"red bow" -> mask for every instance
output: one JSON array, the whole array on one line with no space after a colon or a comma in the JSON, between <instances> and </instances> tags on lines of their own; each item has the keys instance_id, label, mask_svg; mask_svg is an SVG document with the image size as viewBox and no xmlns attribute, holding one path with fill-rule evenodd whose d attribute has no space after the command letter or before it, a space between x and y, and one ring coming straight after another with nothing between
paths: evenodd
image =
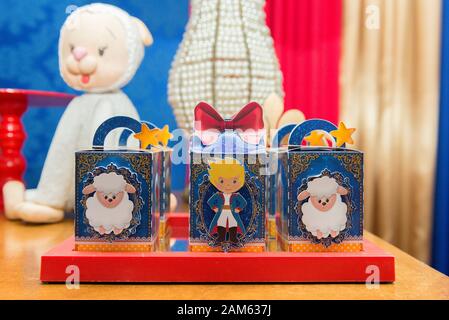
<instances>
[{"instance_id":1,"label":"red bow","mask_svg":"<svg viewBox=\"0 0 449 320\"><path fill-rule=\"evenodd\" d=\"M232 130L237 131L242 138L247 142L256 143L260 141L261 135L260 131L263 131L264 127L263 116L263 108L256 102L251 102L246 105L237 113L229 119L225 119L210 105L204 102L200 102L195 108L194 115L195 120L194 127L196 132L200 137L204 144L209 144L213 143L218 139L218 135L226 130Z\"/></svg>"}]
</instances>

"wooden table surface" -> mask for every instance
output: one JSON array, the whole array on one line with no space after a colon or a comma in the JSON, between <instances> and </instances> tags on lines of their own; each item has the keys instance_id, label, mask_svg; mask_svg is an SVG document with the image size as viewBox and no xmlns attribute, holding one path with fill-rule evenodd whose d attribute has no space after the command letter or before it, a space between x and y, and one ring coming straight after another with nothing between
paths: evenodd
<instances>
[{"instance_id":1,"label":"wooden table surface","mask_svg":"<svg viewBox=\"0 0 449 320\"><path fill-rule=\"evenodd\" d=\"M54 246L73 234L73 224L70 219L58 224L37 226L24 224L20 222L10 222L0 215L0 299L198 299L202 300L209 299L449 299L449 278L391 245L367 232L366 237L394 255L396 259L396 282L392 284L382 284L377 288L369 288L363 284L199 284L156 284L152 285L144 284L81 284L79 289L69 289L63 284L43 284L39 282L40 262L40 256Z\"/></svg>"}]
</instances>

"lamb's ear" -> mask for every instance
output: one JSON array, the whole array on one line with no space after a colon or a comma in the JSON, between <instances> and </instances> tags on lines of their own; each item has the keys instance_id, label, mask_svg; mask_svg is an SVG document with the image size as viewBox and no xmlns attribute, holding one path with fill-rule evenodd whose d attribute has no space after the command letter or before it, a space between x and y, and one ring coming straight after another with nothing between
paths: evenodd
<instances>
[{"instance_id":1,"label":"lamb's ear","mask_svg":"<svg viewBox=\"0 0 449 320\"><path fill-rule=\"evenodd\" d=\"M92 193L96 191L96 190L93 184L91 184L83 188L82 193L85 195L91 194Z\"/></svg>"},{"instance_id":2,"label":"lamb's ear","mask_svg":"<svg viewBox=\"0 0 449 320\"><path fill-rule=\"evenodd\" d=\"M338 194L342 195L346 195L348 192L349 191L345 188L341 186L338 186L337 191Z\"/></svg>"},{"instance_id":3,"label":"lamb's ear","mask_svg":"<svg viewBox=\"0 0 449 320\"><path fill-rule=\"evenodd\" d=\"M153 41L153 38L149 30L145 24L139 19L135 17L132 17L133 21L137 27L139 31L140 36L142 41L145 46L149 46L152 45Z\"/></svg>"},{"instance_id":4,"label":"lamb's ear","mask_svg":"<svg viewBox=\"0 0 449 320\"><path fill-rule=\"evenodd\" d=\"M300 201L304 200L310 196L310 193L307 191L306 190L302 191L302 192L298 194L297 199Z\"/></svg>"},{"instance_id":5,"label":"lamb's ear","mask_svg":"<svg viewBox=\"0 0 449 320\"><path fill-rule=\"evenodd\" d=\"M125 187L125 191L128 193L135 193L136 191L135 187L130 184L127 183Z\"/></svg>"}]
</instances>

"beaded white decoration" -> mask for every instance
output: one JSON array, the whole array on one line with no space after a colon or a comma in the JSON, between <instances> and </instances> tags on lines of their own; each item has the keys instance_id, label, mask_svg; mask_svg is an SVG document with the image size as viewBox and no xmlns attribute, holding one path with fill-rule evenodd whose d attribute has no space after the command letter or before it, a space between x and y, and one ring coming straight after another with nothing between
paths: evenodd
<instances>
[{"instance_id":1,"label":"beaded white decoration","mask_svg":"<svg viewBox=\"0 0 449 320\"><path fill-rule=\"evenodd\" d=\"M211 104L225 117L230 117L249 101L255 101L262 104L271 93L275 93L283 98L282 75L274 49L270 31L266 24L264 8L265 0L191 0L191 15L182 40L175 57L169 74L168 93L169 102L172 106L179 127L191 132L193 124L193 109L198 102L205 101Z\"/></svg>"}]
</instances>

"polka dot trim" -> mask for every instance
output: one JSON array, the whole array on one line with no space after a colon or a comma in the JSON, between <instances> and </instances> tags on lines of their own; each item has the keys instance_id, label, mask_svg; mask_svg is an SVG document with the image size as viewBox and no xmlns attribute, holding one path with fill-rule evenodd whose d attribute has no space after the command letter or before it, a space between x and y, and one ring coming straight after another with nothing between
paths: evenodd
<instances>
[{"instance_id":1,"label":"polka dot trim","mask_svg":"<svg viewBox=\"0 0 449 320\"><path fill-rule=\"evenodd\" d=\"M286 240L280 235L278 233L278 242L280 246L283 251L296 252L358 252L363 251L363 241L357 242L345 242L338 244L333 244L328 247L323 246L322 244L305 243L299 243L295 242L293 243Z\"/></svg>"},{"instance_id":2,"label":"polka dot trim","mask_svg":"<svg viewBox=\"0 0 449 320\"><path fill-rule=\"evenodd\" d=\"M75 251L85 251L108 252L145 252L154 250L154 246L150 244L115 244L111 245L105 244L75 244Z\"/></svg>"},{"instance_id":3,"label":"polka dot trim","mask_svg":"<svg viewBox=\"0 0 449 320\"><path fill-rule=\"evenodd\" d=\"M349 243L333 244L329 247L325 247L319 244L298 244L289 244L289 251L294 252L358 252L363 250L363 243Z\"/></svg>"},{"instance_id":4,"label":"polka dot trim","mask_svg":"<svg viewBox=\"0 0 449 320\"><path fill-rule=\"evenodd\" d=\"M205 245L190 245L189 247L190 251L195 252L222 252L221 248L219 247L212 247ZM231 249L230 252L265 252L266 250L264 245L258 246L260 245L255 245L257 246L246 246L242 248L236 249Z\"/></svg>"}]
</instances>

